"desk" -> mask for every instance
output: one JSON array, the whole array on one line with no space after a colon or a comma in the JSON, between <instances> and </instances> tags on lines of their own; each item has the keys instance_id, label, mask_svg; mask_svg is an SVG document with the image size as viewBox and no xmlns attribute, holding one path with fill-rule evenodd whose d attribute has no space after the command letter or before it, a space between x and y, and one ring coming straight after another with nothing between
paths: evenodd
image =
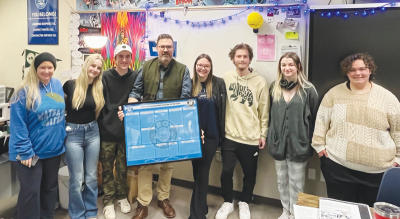
<instances>
[{"instance_id":1,"label":"desk","mask_svg":"<svg viewBox=\"0 0 400 219\"><path fill-rule=\"evenodd\" d=\"M310 207L319 208L319 198L321 197L317 196L311 195L303 193L299 193L298 198L297 205ZM374 219L374 213L373 208L370 208L371 214L373 219Z\"/></svg>"}]
</instances>

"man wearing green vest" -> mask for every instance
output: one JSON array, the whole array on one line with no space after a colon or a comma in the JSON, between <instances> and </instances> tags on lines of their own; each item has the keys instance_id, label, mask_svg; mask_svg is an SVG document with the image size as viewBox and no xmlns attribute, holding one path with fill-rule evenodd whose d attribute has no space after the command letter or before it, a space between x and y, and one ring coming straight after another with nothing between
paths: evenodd
<instances>
[{"instance_id":1,"label":"man wearing green vest","mask_svg":"<svg viewBox=\"0 0 400 219\"><path fill-rule=\"evenodd\" d=\"M145 62L142 68L138 72L138 76L133 86L132 91L129 96L128 102L137 102L142 99L146 101L169 99L186 98L190 97L191 91L191 82L189 70L184 64L178 62L172 58L174 50L174 45L172 37L167 34L160 34L157 40L157 47L158 57ZM139 167L138 176L138 205L132 219L144 219L148 214L148 206L151 202L152 196L153 164ZM162 163L160 169L157 190L158 206L163 209L164 215L168 218L173 218L176 214L174 209L169 202L169 197L173 167L171 163Z\"/></svg>"}]
</instances>

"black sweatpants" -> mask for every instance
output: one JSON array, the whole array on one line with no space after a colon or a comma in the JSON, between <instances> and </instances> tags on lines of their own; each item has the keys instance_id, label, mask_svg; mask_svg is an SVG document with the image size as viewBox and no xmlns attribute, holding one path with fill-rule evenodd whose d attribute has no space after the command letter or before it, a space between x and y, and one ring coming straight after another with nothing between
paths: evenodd
<instances>
[{"instance_id":1,"label":"black sweatpants","mask_svg":"<svg viewBox=\"0 0 400 219\"><path fill-rule=\"evenodd\" d=\"M57 196L58 176L58 172L60 164L61 155L46 159L39 159L36 164L30 168L24 165L19 161L13 161L12 163L17 172L20 184L20 190L17 205L17 219L52 219L54 213Z\"/></svg>"},{"instance_id":2,"label":"black sweatpants","mask_svg":"<svg viewBox=\"0 0 400 219\"><path fill-rule=\"evenodd\" d=\"M193 173L194 181L194 186L190 206L190 214L189 219L206 219L206 214L208 213L207 198L208 189L209 183L209 172L211 164L219 144L217 143L207 143L207 140L205 140L205 144L202 145L202 158L198 159L192 160Z\"/></svg>"},{"instance_id":3,"label":"black sweatpants","mask_svg":"<svg viewBox=\"0 0 400 219\"><path fill-rule=\"evenodd\" d=\"M321 165L321 169L326 182L327 190L328 197L331 198L346 201L366 204L372 207L376 200L379 189L382 179L384 173L372 174L374 173L367 173L354 170L345 167L339 164L324 156L320 158Z\"/></svg>"},{"instance_id":4,"label":"black sweatpants","mask_svg":"<svg viewBox=\"0 0 400 219\"><path fill-rule=\"evenodd\" d=\"M257 166L259 151L258 145L249 145L240 143L227 139L226 138L222 146L222 160L223 168L221 176L221 181L222 195L226 203L227 202L233 202L233 174L237 161L239 161L242 168L244 174L243 183L242 194L239 201L249 203L253 200L253 191L255 184L256 180Z\"/></svg>"}]
</instances>

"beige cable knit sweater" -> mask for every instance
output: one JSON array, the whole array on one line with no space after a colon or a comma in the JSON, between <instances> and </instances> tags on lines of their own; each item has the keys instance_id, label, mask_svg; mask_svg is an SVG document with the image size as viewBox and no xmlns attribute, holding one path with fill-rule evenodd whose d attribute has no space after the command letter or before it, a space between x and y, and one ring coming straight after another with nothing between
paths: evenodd
<instances>
[{"instance_id":1,"label":"beige cable knit sweater","mask_svg":"<svg viewBox=\"0 0 400 219\"><path fill-rule=\"evenodd\" d=\"M342 83L332 88L324 97L317 114L315 129L312 141L312 145L317 152L326 149L330 159L350 169L370 173L380 173L392 166L394 162L400 163L400 104L398 100L391 92L376 84L372 83L372 88L367 94L355 94L347 88L346 83Z\"/></svg>"}]
</instances>

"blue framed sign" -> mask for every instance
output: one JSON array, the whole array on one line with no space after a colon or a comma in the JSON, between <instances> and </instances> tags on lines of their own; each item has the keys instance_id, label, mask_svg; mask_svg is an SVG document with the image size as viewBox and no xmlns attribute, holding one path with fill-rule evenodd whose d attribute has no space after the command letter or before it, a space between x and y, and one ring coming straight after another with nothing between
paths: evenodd
<instances>
[{"instance_id":1,"label":"blue framed sign","mask_svg":"<svg viewBox=\"0 0 400 219\"><path fill-rule=\"evenodd\" d=\"M127 165L130 166L159 163L199 158L202 158L201 141L199 123L197 98L188 98L186 99L168 100L128 104L123 106L125 131Z\"/></svg>"},{"instance_id":2,"label":"blue framed sign","mask_svg":"<svg viewBox=\"0 0 400 219\"><path fill-rule=\"evenodd\" d=\"M28 0L28 36L28 45L58 45L58 0Z\"/></svg>"}]
</instances>

